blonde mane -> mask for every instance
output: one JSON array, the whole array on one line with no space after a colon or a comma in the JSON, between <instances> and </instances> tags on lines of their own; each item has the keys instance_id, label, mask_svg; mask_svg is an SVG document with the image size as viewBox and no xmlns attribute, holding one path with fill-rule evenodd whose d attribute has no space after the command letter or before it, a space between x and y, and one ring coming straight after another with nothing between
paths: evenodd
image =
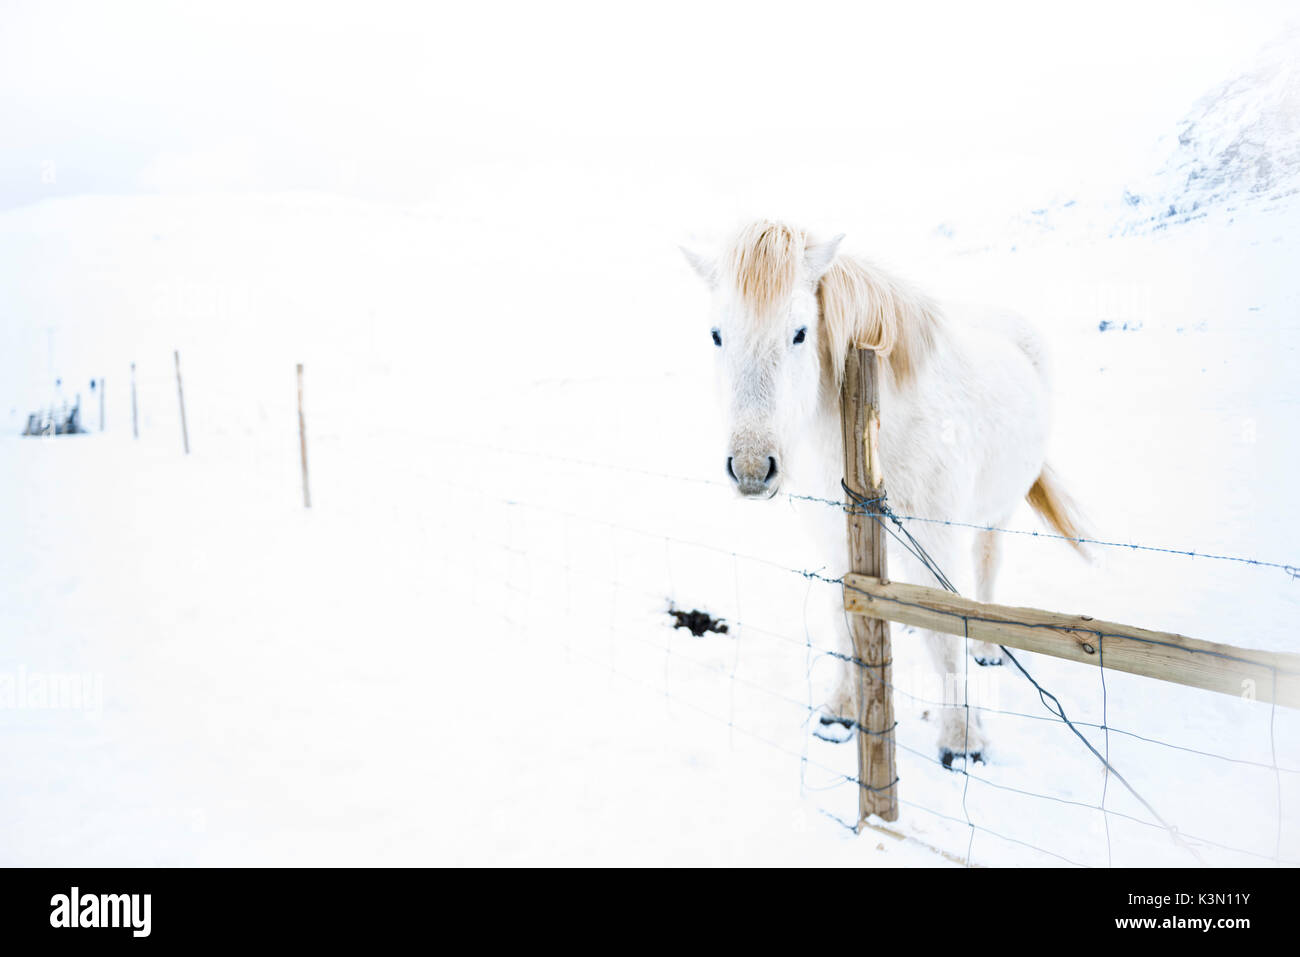
<instances>
[{"instance_id":1,"label":"blonde mane","mask_svg":"<svg viewBox=\"0 0 1300 957\"><path fill-rule=\"evenodd\" d=\"M853 345L876 350L887 362L897 386L909 383L935 348L943 320L937 304L926 295L860 259L837 256L821 278L816 291L822 324L823 360L836 393L842 383L844 359ZM788 302L800 277L805 251L813 244L806 232L778 222L759 221L744 227L722 259L723 274L733 285L742 302L760 319L774 316Z\"/></svg>"},{"instance_id":2,"label":"blonde mane","mask_svg":"<svg viewBox=\"0 0 1300 957\"><path fill-rule=\"evenodd\" d=\"M942 313L934 300L905 283L859 259L841 256L835 259L822 277L818 289L825 356L836 392L842 383L845 357L851 347L871 348L886 360L896 385L903 386L912 381L937 345L943 323Z\"/></svg>"},{"instance_id":3,"label":"blonde mane","mask_svg":"<svg viewBox=\"0 0 1300 957\"><path fill-rule=\"evenodd\" d=\"M794 289L805 248L806 234L783 224L769 221L760 221L743 228L724 258L724 271L731 279L742 301L759 318L769 317L788 301Z\"/></svg>"}]
</instances>

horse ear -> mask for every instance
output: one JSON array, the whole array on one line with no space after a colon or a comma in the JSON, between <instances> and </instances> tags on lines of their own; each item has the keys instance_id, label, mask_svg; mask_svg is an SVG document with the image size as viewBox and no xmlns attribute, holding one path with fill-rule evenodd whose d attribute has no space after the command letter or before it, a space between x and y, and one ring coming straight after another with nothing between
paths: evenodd
<instances>
[{"instance_id":1,"label":"horse ear","mask_svg":"<svg viewBox=\"0 0 1300 957\"><path fill-rule=\"evenodd\" d=\"M714 261L681 245L680 249L691 268L712 288L716 285L716 267Z\"/></svg>"},{"instance_id":2,"label":"horse ear","mask_svg":"<svg viewBox=\"0 0 1300 957\"><path fill-rule=\"evenodd\" d=\"M833 261L839 246L845 234L841 233L832 239L806 248L805 253L805 262L814 283L820 280Z\"/></svg>"}]
</instances>

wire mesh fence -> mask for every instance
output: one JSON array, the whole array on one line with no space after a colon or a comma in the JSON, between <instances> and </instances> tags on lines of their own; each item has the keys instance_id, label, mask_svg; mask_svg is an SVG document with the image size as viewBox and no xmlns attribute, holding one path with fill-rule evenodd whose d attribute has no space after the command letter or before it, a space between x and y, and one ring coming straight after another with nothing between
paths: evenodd
<instances>
[{"instance_id":1,"label":"wire mesh fence","mask_svg":"<svg viewBox=\"0 0 1300 957\"><path fill-rule=\"evenodd\" d=\"M355 423L326 415L310 420L327 453L312 459L316 510L367 508L387 494L425 532L431 576L529 641L550 643L568 660L663 700L665 707L757 743L790 763L790 773L827 818L853 830L858 779L852 750L827 723L841 672L863 667L849 647L839 647L828 615L843 607L845 576L801 553L792 561L779 537L770 548L748 548L725 523L707 520L712 504L732 492L726 482L565 452L435 436L387 417L356 434ZM1027 653L1004 668L981 668L963 653L958 675L937 675L923 662L907 627L894 625L897 660L889 689L895 700L902 833L965 865L1031 863L1096 866L1160 863L1300 865L1300 762L1294 758L1300 727L1293 712L1274 703L1218 696L1109 669L1105 661L1108 635L1098 630L1096 670ZM995 743L983 761L944 761L934 743L937 715L952 706L982 719ZM1145 553L1159 560L1197 559L1278 575L1278 588L1289 588L1297 566L1273 560L1165 545L1088 538L1093 547ZM877 513L899 548L920 547L928 524L1052 541L1054 533L967 523L959 516L920 516L891 511ZM864 505L787 491L778 498L792 509L858 509ZM698 611L724 629L692 634L670 613ZM366 461L350 484L328 473L343 456ZM264 465L261 446L237 464L250 473Z\"/></svg>"},{"instance_id":2,"label":"wire mesh fence","mask_svg":"<svg viewBox=\"0 0 1300 957\"><path fill-rule=\"evenodd\" d=\"M1091 866L1150 862L1300 864L1293 813L1300 769L1279 758L1279 708L1275 703L1225 699L1207 723L1226 722L1235 731L1256 726L1256 749L1230 754L1244 734L1201 736L1230 739L1219 749L1194 736L1175 741L1138 723L1149 709L1178 726L1177 715L1205 714L1205 694L1106 669L1106 634L1097 632L1099 662L1095 674L1069 665L1042 670L1050 660L1027 654L1023 675L1012 668L973 668L966 654L955 700L944 687L925 688L924 666L911 665L889 687L901 703L897 734L907 831L971 864L1020 860ZM514 615L554 614L581 627L594 590L604 599L599 628L606 640L598 650L567 640L566 652L798 760L802 785L825 805L828 791L851 793L859 786L847 749L818 737L834 666L860 667L850 650L831 646L807 614L815 592L841 593L843 577L631 523L624 507L611 513L562 507L517 496L493 497L480 488L427 472L421 478L473 503L476 516L496 513L505 520L501 537L480 536L476 548L496 552ZM680 605L685 566L710 566L699 577L736 582L724 606L728 628L724 654L699 653L696 641L673 629L668 611ZM930 740L933 714L954 704L996 723L1001 744L990 763L943 762ZM550 463L553 467L703 488L721 483L562 455L477 446L488 457ZM1019 739L1029 739L1042 766L1001 757L1016 752ZM1116 693L1129 702L1121 711L1135 724L1127 728L1113 717ZM852 828L848 803L825 813ZM793 494L790 498L842 510L846 504ZM1250 560L1251 565L1291 572L1283 563ZM792 616L771 608L777 596L797 612ZM756 591L764 596L752 610L742 596ZM771 726L775 714L796 736ZM1065 687L1081 704L1064 705ZM1199 555L1211 561L1239 561L1235 557Z\"/></svg>"}]
</instances>

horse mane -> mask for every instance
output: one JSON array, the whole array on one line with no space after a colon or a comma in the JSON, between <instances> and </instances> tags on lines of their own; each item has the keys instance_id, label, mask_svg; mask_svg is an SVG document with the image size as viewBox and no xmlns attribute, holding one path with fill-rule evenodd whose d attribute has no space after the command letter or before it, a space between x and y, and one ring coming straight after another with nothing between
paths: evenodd
<instances>
[{"instance_id":1,"label":"horse mane","mask_svg":"<svg viewBox=\"0 0 1300 957\"><path fill-rule=\"evenodd\" d=\"M725 274L730 276L742 302L759 318L769 317L789 300L797 280L806 242L806 234L781 223L759 220L741 230L723 260Z\"/></svg>"},{"instance_id":2,"label":"horse mane","mask_svg":"<svg viewBox=\"0 0 1300 957\"><path fill-rule=\"evenodd\" d=\"M935 302L918 290L861 259L838 255L821 278L816 292L822 321L823 359L836 393L842 384L844 361L850 348L857 346L874 349L885 359L897 386L910 383L936 346L944 318ZM759 319L775 316L790 298L800 277L805 253L812 242L806 232L778 222L762 220L743 228L722 259L722 274L731 281L742 302Z\"/></svg>"},{"instance_id":3,"label":"horse mane","mask_svg":"<svg viewBox=\"0 0 1300 957\"><path fill-rule=\"evenodd\" d=\"M872 349L885 359L896 385L902 387L912 381L937 346L944 319L937 303L930 297L897 278L858 258L837 256L821 279L818 289L825 352L824 356L836 393L842 384L845 359L850 349L856 347Z\"/></svg>"}]
</instances>

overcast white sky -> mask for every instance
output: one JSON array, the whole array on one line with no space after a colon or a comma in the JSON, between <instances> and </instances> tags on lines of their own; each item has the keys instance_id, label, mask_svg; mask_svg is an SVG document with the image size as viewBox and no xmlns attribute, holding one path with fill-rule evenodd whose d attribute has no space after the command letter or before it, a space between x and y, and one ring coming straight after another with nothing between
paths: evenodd
<instances>
[{"instance_id":1,"label":"overcast white sky","mask_svg":"<svg viewBox=\"0 0 1300 957\"><path fill-rule=\"evenodd\" d=\"M609 164L633 163L646 141L680 144L682 165L860 150L896 161L978 166L1015 154L1058 174L1145 153L1203 91L1226 76L1295 14L1292 2L1079 3L1068 12L1056 4L769 3L507 4L267 3L4 2L0 49L0 209L68 193L321 189L402 203L428 200L444 176L465 168L540 151L560 160L594 156Z\"/></svg>"}]
</instances>

